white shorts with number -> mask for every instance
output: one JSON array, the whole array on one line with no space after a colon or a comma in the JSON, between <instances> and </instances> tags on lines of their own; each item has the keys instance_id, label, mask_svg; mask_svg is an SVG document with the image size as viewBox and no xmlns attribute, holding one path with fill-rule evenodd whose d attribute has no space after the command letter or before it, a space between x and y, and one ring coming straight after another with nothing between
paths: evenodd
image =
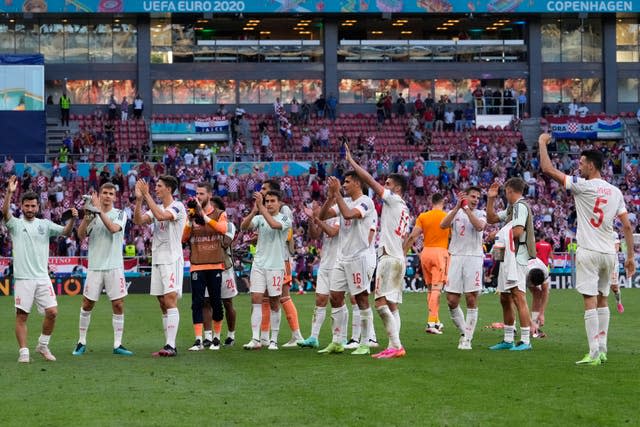
<instances>
[{"instance_id":1,"label":"white shorts with number","mask_svg":"<svg viewBox=\"0 0 640 427\"><path fill-rule=\"evenodd\" d=\"M233 267L226 270L222 273L221 294L221 299L230 299L238 295L236 283L235 271Z\"/></svg>"},{"instance_id":2,"label":"white shorts with number","mask_svg":"<svg viewBox=\"0 0 640 427\"><path fill-rule=\"evenodd\" d=\"M503 273L505 269L503 267L504 263L500 264L500 269L498 277L498 285L497 290L501 293L510 293L510 290L515 288L523 292L526 292L526 283L527 265L522 265L516 262L518 273L518 280L508 282L506 281Z\"/></svg>"},{"instance_id":3,"label":"white shorts with number","mask_svg":"<svg viewBox=\"0 0 640 427\"><path fill-rule=\"evenodd\" d=\"M353 260L339 260L332 271L330 283L330 291L343 292L349 292L352 296L356 296L364 291L368 292L371 281L371 263L367 256L365 255Z\"/></svg>"},{"instance_id":4,"label":"white shorts with number","mask_svg":"<svg viewBox=\"0 0 640 427\"><path fill-rule=\"evenodd\" d=\"M34 303L40 313L44 313L46 309L57 306L57 299L50 279L16 279L14 286L14 301L15 307L29 314Z\"/></svg>"},{"instance_id":5,"label":"white shorts with number","mask_svg":"<svg viewBox=\"0 0 640 427\"><path fill-rule=\"evenodd\" d=\"M596 296L600 293L604 296L609 296L611 275L617 264L617 256L614 254L607 254L593 251L579 247L576 252L576 283L575 287L578 292L584 295L591 296Z\"/></svg>"},{"instance_id":6,"label":"white shorts with number","mask_svg":"<svg viewBox=\"0 0 640 427\"><path fill-rule=\"evenodd\" d=\"M448 275L448 281L444 288L446 292L458 294L466 293L479 292L482 290L483 273L483 257L479 256L457 255L450 256L450 265Z\"/></svg>"},{"instance_id":7,"label":"white shorts with number","mask_svg":"<svg viewBox=\"0 0 640 427\"><path fill-rule=\"evenodd\" d=\"M325 268L320 268L317 273L316 290L316 294L325 295L330 295L330 284L332 272L333 269Z\"/></svg>"},{"instance_id":8,"label":"white shorts with number","mask_svg":"<svg viewBox=\"0 0 640 427\"><path fill-rule=\"evenodd\" d=\"M184 262L183 258L181 258L170 264L155 264L152 266L151 281L151 295L159 296L167 294L172 292L176 292L178 298L181 298L182 294L184 271Z\"/></svg>"},{"instance_id":9,"label":"white shorts with number","mask_svg":"<svg viewBox=\"0 0 640 427\"><path fill-rule=\"evenodd\" d=\"M264 294L267 290L269 297L281 296L285 272L284 269L280 270L267 270L254 265L251 270L250 279L251 284L250 287L250 292Z\"/></svg>"},{"instance_id":10,"label":"white shorts with number","mask_svg":"<svg viewBox=\"0 0 640 427\"><path fill-rule=\"evenodd\" d=\"M402 303L402 290L404 286L404 278L406 267L405 260L388 255L384 255L379 258L376 272L375 299L384 297L387 301L398 304Z\"/></svg>"},{"instance_id":11,"label":"white shorts with number","mask_svg":"<svg viewBox=\"0 0 640 427\"><path fill-rule=\"evenodd\" d=\"M115 300L123 298L127 295L127 290L124 272L122 268L110 270L88 270L84 286L83 295L88 299L92 301L98 301L103 289L104 288L110 300Z\"/></svg>"}]
</instances>

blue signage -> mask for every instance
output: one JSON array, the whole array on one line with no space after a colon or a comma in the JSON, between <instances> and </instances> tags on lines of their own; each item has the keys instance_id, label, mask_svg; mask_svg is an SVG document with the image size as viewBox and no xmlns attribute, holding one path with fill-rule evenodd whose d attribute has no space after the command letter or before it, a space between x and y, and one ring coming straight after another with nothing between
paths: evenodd
<instances>
[{"instance_id":1,"label":"blue signage","mask_svg":"<svg viewBox=\"0 0 640 427\"><path fill-rule=\"evenodd\" d=\"M471 12L492 13L605 13L636 12L640 11L640 0L452 0L125 0L13 0L0 3L0 12L27 13L217 13L346 13L467 13Z\"/></svg>"}]
</instances>

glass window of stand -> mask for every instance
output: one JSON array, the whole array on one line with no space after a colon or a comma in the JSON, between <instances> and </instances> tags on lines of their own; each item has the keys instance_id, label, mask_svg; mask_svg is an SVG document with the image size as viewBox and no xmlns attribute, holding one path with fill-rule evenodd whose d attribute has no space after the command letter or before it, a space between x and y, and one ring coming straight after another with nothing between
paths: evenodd
<instances>
[{"instance_id":1,"label":"glass window of stand","mask_svg":"<svg viewBox=\"0 0 640 427\"><path fill-rule=\"evenodd\" d=\"M636 18L630 19L625 19L619 18L616 23L616 54L617 62L639 62L639 36L640 26Z\"/></svg>"},{"instance_id":2,"label":"glass window of stand","mask_svg":"<svg viewBox=\"0 0 640 427\"><path fill-rule=\"evenodd\" d=\"M543 19L541 24L542 62L602 62L602 26L600 18L590 18L584 19L569 18L565 19Z\"/></svg>"},{"instance_id":3,"label":"glass window of stand","mask_svg":"<svg viewBox=\"0 0 640 427\"><path fill-rule=\"evenodd\" d=\"M571 103L575 98L578 102L593 103L600 103L602 99L601 94L602 90L601 86L603 82L599 79L579 78L564 78L560 79L543 79L543 102L548 103L555 103L559 101L566 103Z\"/></svg>"},{"instance_id":4,"label":"glass window of stand","mask_svg":"<svg viewBox=\"0 0 640 427\"><path fill-rule=\"evenodd\" d=\"M393 19L370 16L343 15L338 25L339 31L339 39L338 60L342 62L515 62L527 60L527 51L525 38L527 21L513 17L513 15L486 15L471 16L460 15L456 17L431 15L422 17L393 15Z\"/></svg>"}]
</instances>

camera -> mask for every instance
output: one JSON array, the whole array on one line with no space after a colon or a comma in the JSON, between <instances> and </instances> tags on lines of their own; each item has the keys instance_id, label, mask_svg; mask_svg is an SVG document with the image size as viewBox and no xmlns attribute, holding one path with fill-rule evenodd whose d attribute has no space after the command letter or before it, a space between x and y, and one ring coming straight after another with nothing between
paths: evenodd
<instances>
[{"instance_id":1,"label":"camera","mask_svg":"<svg viewBox=\"0 0 640 427\"><path fill-rule=\"evenodd\" d=\"M203 216L198 213L198 204L196 199L194 198L190 198L187 202L187 212L189 217L193 219L195 223L199 225L203 225L205 224Z\"/></svg>"}]
</instances>

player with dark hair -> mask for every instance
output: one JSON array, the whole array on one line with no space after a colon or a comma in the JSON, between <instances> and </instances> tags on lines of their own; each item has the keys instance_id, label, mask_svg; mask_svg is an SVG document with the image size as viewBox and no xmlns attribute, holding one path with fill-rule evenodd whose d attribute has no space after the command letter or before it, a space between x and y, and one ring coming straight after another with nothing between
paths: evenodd
<instances>
[{"instance_id":1,"label":"player with dark hair","mask_svg":"<svg viewBox=\"0 0 640 427\"><path fill-rule=\"evenodd\" d=\"M153 357L173 357L177 356L176 339L180 319L177 301L181 297L184 272L184 263L181 238L186 221L187 215L184 205L172 197L178 186L178 182L175 177L167 175L161 175L155 185L155 192L161 204L157 204L149 191L149 186L144 180L140 180L136 183L135 192L136 200L134 214L134 225L153 225L151 289L150 294L157 297L162 314L163 327L166 345L157 352L153 353ZM150 210L143 213L142 208L143 199Z\"/></svg>"},{"instance_id":2,"label":"player with dark hair","mask_svg":"<svg viewBox=\"0 0 640 427\"><path fill-rule=\"evenodd\" d=\"M532 336L535 338L545 338L546 334L540 329L544 326L545 312L549 296L549 267L540 258L536 257L528 261L527 268L527 286L532 294L531 314L532 326Z\"/></svg>"},{"instance_id":3,"label":"player with dark hair","mask_svg":"<svg viewBox=\"0 0 640 427\"><path fill-rule=\"evenodd\" d=\"M428 312L427 325L424 331L431 334L442 334L443 326L439 318L440 294L448 278L449 258L448 247L450 232L448 227L442 228L440 225L447 214L443 209L445 200L443 194L436 193L431 196L432 209L419 215L415 222L415 226L406 240L404 246L405 254L410 249L418 236L423 233L423 247L420 257L423 276L429 292L427 298Z\"/></svg>"},{"instance_id":4,"label":"player with dark hair","mask_svg":"<svg viewBox=\"0 0 640 427\"><path fill-rule=\"evenodd\" d=\"M188 242L191 248L190 267L192 294L192 316L195 338L194 344L190 347L188 351L199 351L204 349L202 333L203 329L203 308L206 290L208 294L208 299L212 312L212 318L214 322L222 322L224 315L221 296L222 286L222 276L225 269L225 253L231 242L226 236L228 224L226 212L211 202L211 185L207 182L197 183L196 192L196 197L188 202L188 221L185 225L182 236L182 243ZM217 336L214 335L211 341L210 349L216 350L220 348L219 330Z\"/></svg>"},{"instance_id":5,"label":"player with dark hair","mask_svg":"<svg viewBox=\"0 0 640 427\"><path fill-rule=\"evenodd\" d=\"M27 320L34 302L40 312L44 313L42 328L35 351L41 354L46 361L53 361L57 360L48 347L57 315L57 301L48 271L49 247L49 237L62 235L70 236L75 218L79 217L76 209L71 209L71 216L63 227L48 220L36 218L39 208L38 195L30 190L22 194L21 203L22 216L18 219L12 215L10 208L11 200L17 189L18 184L16 176L11 176L8 181L2 212L5 224L11 236L13 247L14 296L16 312L15 330L19 348L18 363L30 363L29 350L27 346Z\"/></svg>"},{"instance_id":6,"label":"player with dark hair","mask_svg":"<svg viewBox=\"0 0 640 427\"><path fill-rule=\"evenodd\" d=\"M625 267L628 278L633 277L636 270L634 255L633 227L630 222L622 193L618 188L602 179L603 154L597 150L586 150L581 153L578 167L580 176L568 176L554 167L547 151L547 145L552 139L550 134L544 133L539 137L540 166L543 172L572 192L575 202L578 225L576 235L578 247L576 254L576 290L582 295L584 304L584 322L590 351L575 364L594 366L607 361L607 340L610 316L608 300L612 270L616 268L617 262L613 232L613 223L616 218L621 222L627 248Z\"/></svg>"}]
</instances>

